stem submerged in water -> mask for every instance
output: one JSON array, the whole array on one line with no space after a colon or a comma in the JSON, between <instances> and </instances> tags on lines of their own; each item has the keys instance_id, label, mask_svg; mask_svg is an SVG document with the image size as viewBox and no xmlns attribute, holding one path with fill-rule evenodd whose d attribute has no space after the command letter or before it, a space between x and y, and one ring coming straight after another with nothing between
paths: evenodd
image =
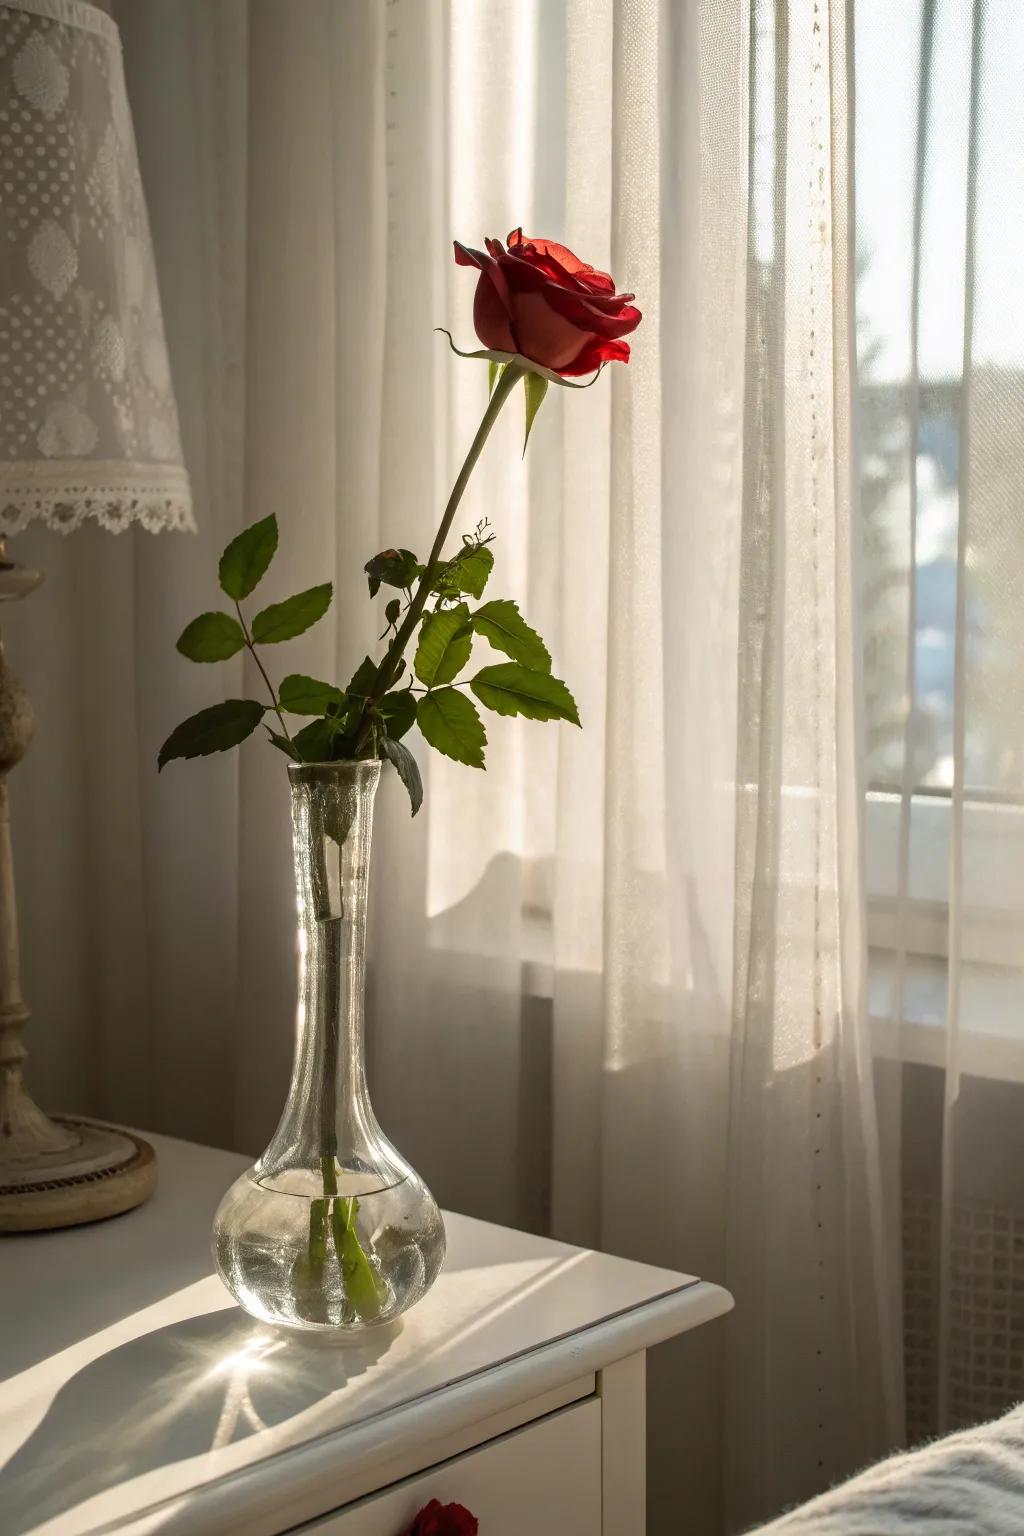
<instances>
[{"instance_id":1,"label":"stem submerged in water","mask_svg":"<svg viewBox=\"0 0 1024 1536\"><path fill-rule=\"evenodd\" d=\"M325 1080L333 1090L325 1094L321 1127L321 1174L324 1198L311 1201L308 1259L310 1276L323 1288L326 1276L328 1212L332 1240L340 1271L343 1293L360 1319L371 1320L379 1315L384 1300L377 1276L359 1239L355 1224L359 1203L355 1197L338 1197L337 1146L333 1086L336 1074L338 1045L337 1021L335 1017L326 1042Z\"/></svg>"},{"instance_id":2,"label":"stem submerged in water","mask_svg":"<svg viewBox=\"0 0 1024 1536\"><path fill-rule=\"evenodd\" d=\"M338 1263L344 1296L362 1321L371 1321L379 1316L385 1300L384 1288L355 1228L360 1203L356 1197L338 1197L337 1192L337 1167L334 1156L321 1158L324 1197L310 1201L309 1232L306 1261L299 1271L302 1282L322 1301L326 1301L326 1284L328 1277L328 1229Z\"/></svg>"},{"instance_id":3,"label":"stem submerged in water","mask_svg":"<svg viewBox=\"0 0 1024 1536\"><path fill-rule=\"evenodd\" d=\"M359 1206L357 1197L335 1199L332 1206L331 1225L333 1239L338 1258L345 1294L361 1320L370 1321L379 1316L384 1298L379 1280L358 1237L355 1224Z\"/></svg>"},{"instance_id":4,"label":"stem submerged in water","mask_svg":"<svg viewBox=\"0 0 1024 1536\"><path fill-rule=\"evenodd\" d=\"M327 1234L329 1210L329 1204L327 1200L316 1199L311 1202L310 1217L309 1258L311 1271L322 1276L322 1271L327 1255Z\"/></svg>"}]
</instances>

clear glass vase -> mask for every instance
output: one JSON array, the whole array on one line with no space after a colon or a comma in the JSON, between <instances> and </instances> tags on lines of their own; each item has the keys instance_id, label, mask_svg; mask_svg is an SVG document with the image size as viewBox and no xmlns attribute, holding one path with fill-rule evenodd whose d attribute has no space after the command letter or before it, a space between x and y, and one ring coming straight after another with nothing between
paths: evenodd
<instances>
[{"instance_id":1,"label":"clear glass vase","mask_svg":"<svg viewBox=\"0 0 1024 1536\"><path fill-rule=\"evenodd\" d=\"M309 1330L355 1331L389 1322L421 1298L436 1279L445 1253L445 1234L440 1212L428 1188L385 1137L372 1110L366 1083L363 1013L365 932L373 805L380 772L379 761L289 766L299 923L299 993L294 1064L288 1098L277 1130L263 1157L228 1190L214 1219L214 1259L226 1285L246 1311L261 1320Z\"/></svg>"}]
</instances>

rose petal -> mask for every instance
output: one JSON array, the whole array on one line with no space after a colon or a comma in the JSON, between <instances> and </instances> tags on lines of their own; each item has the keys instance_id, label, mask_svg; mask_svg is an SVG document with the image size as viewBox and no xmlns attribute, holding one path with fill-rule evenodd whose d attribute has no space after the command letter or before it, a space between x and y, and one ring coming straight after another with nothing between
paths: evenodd
<instances>
[{"instance_id":1,"label":"rose petal","mask_svg":"<svg viewBox=\"0 0 1024 1536\"><path fill-rule=\"evenodd\" d=\"M607 314L618 314L627 306L632 304L636 295L632 293L621 293L600 294L588 291L584 294L586 303L594 309Z\"/></svg>"},{"instance_id":2,"label":"rose petal","mask_svg":"<svg viewBox=\"0 0 1024 1536\"><path fill-rule=\"evenodd\" d=\"M492 263L481 272L474 300L474 324L477 335L484 347L493 350L512 352L519 351L512 328L509 312L501 293L494 280L497 272Z\"/></svg>"},{"instance_id":3,"label":"rose petal","mask_svg":"<svg viewBox=\"0 0 1024 1536\"><path fill-rule=\"evenodd\" d=\"M454 247L456 264L479 268L481 275L474 301L474 322L478 337L486 348L494 350L518 351L510 325L511 302L508 284L496 261L491 255L466 246L456 240ZM501 250L500 242L487 241L488 246L495 245Z\"/></svg>"},{"instance_id":4,"label":"rose petal","mask_svg":"<svg viewBox=\"0 0 1024 1536\"><path fill-rule=\"evenodd\" d=\"M610 275L583 262L568 248L556 242L534 237L524 241L521 230L511 232L506 242L510 250L516 245L532 247L541 256L551 257L570 275L596 292L614 293L614 282Z\"/></svg>"},{"instance_id":5,"label":"rose petal","mask_svg":"<svg viewBox=\"0 0 1024 1536\"><path fill-rule=\"evenodd\" d=\"M571 293L552 284L547 284L543 295L553 309L582 330L604 338L612 339L628 334L637 328L642 318L640 311L625 303L616 314L609 313L578 293Z\"/></svg>"},{"instance_id":6,"label":"rose petal","mask_svg":"<svg viewBox=\"0 0 1024 1536\"><path fill-rule=\"evenodd\" d=\"M565 377L574 377L593 372L603 363L613 361L628 363L630 356L630 348L627 342L617 340L595 339L587 344L571 364L558 370Z\"/></svg>"},{"instance_id":7,"label":"rose petal","mask_svg":"<svg viewBox=\"0 0 1024 1536\"><path fill-rule=\"evenodd\" d=\"M465 246L457 241L453 241L456 264L464 266L473 266L483 269L488 263L488 258L484 253Z\"/></svg>"},{"instance_id":8,"label":"rose petal","mask_svg":"<svg viewBox=\"0 0 1024 1536\"><path fill-rule=\"evenodd\" d=\"M576 291L594 298L599 291L603 300L615 301L614 286L611 278L604 274L595 274L593 269L578 261L567 249L550 242L524 241L514 247L515 255L569 291ZM568 266L559 259L559 254L564 255Z\"/></svg>"},{"instance_id":9,"label":"rose petal","mask_svg":"<svg viewBox=\"0 0 1024 1536\"><path fill-rule=\"evenodd\" d=\"M498 263L507 283L510 293L521 292L537 292L552 280L543 270L519 256L504 254Z\"/></svg>"},{"instance_id":10,"label":"rose petal","mask_svg":"<svg viewBox=\"0 0 1024 1536\"><path fill-rule=\"evenodd\" d=\"M478 1524L476 1517L462 1505L454 1503L443 1505L436 1499L432 1500L420 1510L403 1536L477 1536Z\"/></svg>"},{"instance_id":11,"label":"rose petal","mask_svg":"<svg viewBox=\"0 0 1024 1536\"><path fill-rule=\"evenodd\" d=\"M548 303L545 295L538 292L514 292L512 299L512 327L518 342L517 350L533 361L561 373L578 355L589 339L589 328L581 329L563 316Z\"/></svg>"},{"instance_id":12,"label":"rose petal","mask_svg":"<svg viewBox=\"0 0 1024 1536\"><path fill-rule=\"evenodd\" d=\"M551 255L538 252L533 242L524 242L515 247L514 251L510 248L509 254L538 273L557 283L568 290L586 293L590 291L568 270Z\"/></svg>"}]
</instances>

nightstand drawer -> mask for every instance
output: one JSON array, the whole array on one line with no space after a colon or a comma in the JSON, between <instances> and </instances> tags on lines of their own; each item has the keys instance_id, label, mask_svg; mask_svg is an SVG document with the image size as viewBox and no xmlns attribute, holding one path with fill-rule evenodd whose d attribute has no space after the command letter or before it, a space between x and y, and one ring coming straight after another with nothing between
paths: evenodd
<instances>
[{"instance_id":1,"label":"nightstand drawer","mask_svg":"<svg viewBox=\"0 0 1024 1536\"><path fill-rule=\"evenodd\" d=\"M565 1409L354 1504L301 1529L302 1536L400 1536L419 1509L434 1497L443 1503L461 1502L479 1518L481 1531L494 1536L574 1536L597 1536L601 1529L601 1404L593 1400Z\"/></svg>"}]
</instances>

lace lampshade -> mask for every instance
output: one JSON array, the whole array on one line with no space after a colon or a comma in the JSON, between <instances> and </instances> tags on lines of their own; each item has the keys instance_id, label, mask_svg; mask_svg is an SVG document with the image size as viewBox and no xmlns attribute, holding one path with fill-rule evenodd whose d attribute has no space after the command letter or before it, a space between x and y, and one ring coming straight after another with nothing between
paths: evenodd
<instances>
[{"instance_id":1,"label":"lace lampshade","mask_svg":"<svg viewBox=\"0 0 1024 1536\"><path fill-rule=\"evenodd\" d=\"M137 521L150 530L193 528L189 483L183 460L153 258L117 28L107 14L79 0L5 0L0 5L0 535L17 533L35 519L66 533L91 518L114 533Z\"/></svg>"}]
</instances>

